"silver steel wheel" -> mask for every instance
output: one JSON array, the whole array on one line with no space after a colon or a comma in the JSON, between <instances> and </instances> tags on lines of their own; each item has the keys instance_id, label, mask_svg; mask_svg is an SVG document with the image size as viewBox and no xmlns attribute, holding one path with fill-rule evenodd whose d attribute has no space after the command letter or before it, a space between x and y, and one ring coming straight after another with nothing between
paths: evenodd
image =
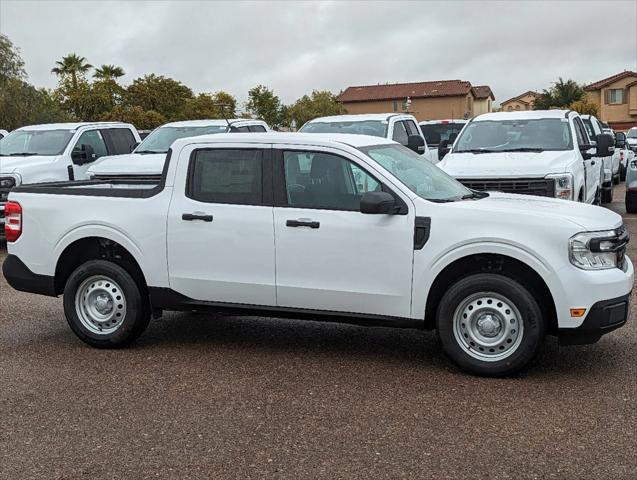
<instances>
[{"instance_id":1,"label":"silver steel wheel","mask_svg":"<svg viewBox=\"0 0 637 480\"><path fill-rule=\"evenodd\" d=\"M488 362L500 361L512 355L520 345L524 334L524 322L518 309L513 302L504 296L493 292L481 292L472 295L463 300L455 311L453 321L453 330L456 341L466 353L477 359Z\"/></svg>"},{"instance_id":2,"label":"silver steel wheel","mask_svg":"<svg viewBox=\"0 0 637 480\"><path fill-rule=\"evenodd\" d=\"M118 284L106 276L99 275L90 277L83 281L77 290L75 301L76 312L83 326L93 333L100 335L111 334L121 326L126 315L126 299L122 290Z\"/></svg>"}]
</instances>

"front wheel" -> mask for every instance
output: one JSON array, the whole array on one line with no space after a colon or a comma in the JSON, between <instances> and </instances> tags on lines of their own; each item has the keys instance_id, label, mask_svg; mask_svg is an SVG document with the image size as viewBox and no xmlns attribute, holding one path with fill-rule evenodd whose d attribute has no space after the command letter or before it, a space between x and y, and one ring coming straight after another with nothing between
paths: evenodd
<instances>
[{"instance_id":1,"label":"front wheel","mask_svg":"<svg viewBox=\"0 0 637 480\"><path fill-rule=\"evenodd\" d=\"M438 332L443 348L453 361L466 371L483 376L504 376L509 375L525 367L536 355L544 337L545 327L544 318L536 300L530 292L516 281L502 275L494 274L474 274L458 281L445 293L438 307L436 323Z\"/></svg>"},{"instance_id":2,"label":"front wheel","mask_svg":"<svg viewBox=\"0 0 637 480\"><path fill-rule=\"evenodd\" d=\"M89 345L100 348L109 348L123 346L135 340L147 328L150 318L150 312L144 300L139 286L127 270L114 263L101 260L92 260L80 265L70 276L64 289L64 309L69 326L80 339Z\"/></svg>"}]
</instances>

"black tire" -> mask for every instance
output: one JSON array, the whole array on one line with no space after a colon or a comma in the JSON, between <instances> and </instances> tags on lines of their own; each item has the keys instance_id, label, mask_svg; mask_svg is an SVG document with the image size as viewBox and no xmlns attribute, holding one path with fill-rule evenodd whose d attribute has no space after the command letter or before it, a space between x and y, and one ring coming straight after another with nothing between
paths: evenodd
<instances>
[{"instance_id":1,"label":"black tire","mask_svg":"<svg viewBox=\"0 0 637 480\"><path fill-rule=\"evenodd\" d=\"M621 175L619 172L617 175L613 177L613 184L615 185L619 185L621 181Z\"/></svg>"},{"instance_id":2,"label":"black tire","mask_svg":"<svg viewBox=\"0 0 637 480\"><path fill-rule=\"evenodd\" d=\"M468 372L483 376L498 377L511 375L528 365L536 356L543 341L545 333L545 320L535 297L517 281L499 274L482 273L468 276L458 281L449 288L441 300L437 310L436 324L439 337L445 352L459 367ZM454 332L454 318L457 312L469 299L482 294L486 295L493 294L506 298L520 312L521 329L521 338L517 339L506 358L497 359L493 353L490 361L477 358L468 352L473 350L473 355L482 355L477 348L462 345ZM505 323L510 321L504 318ZM466 333L462 336L467 337Z\"/></svg>"},{"instance_id":3,"label":"black tire","mask_svg":"<svg viewBox=\"0 0 637 480\"><path fill-rule=\"evenodd\" d=\"M139 337L146 329L150 320L150 309L142 294L140 287L128 271L118 264L102 260L91 260L81 265L71 274L66 283L64 291L64 305L65 315L71 329L82 341L94 347L101 348L114 348L127 345ZM84 324L76 307L78 289L90 288L88 279L106 277L114 282L113 287L117 287L118 299L123 298L122 304L124 313L121 319L117 319L117 325L112 332L105 331L97 332L102 324L94 323L93 331ZM118 305L111 304L111 311L116 312ZM86 322L87 314L83 314L84 322ZM105 287L112 287L105 281Z\"/></svg>"},{"instance_id":4,"label":"black tire","mask_svg":"<svg viewBox=\"0 0 637 480\"><path fill-rule=\"evenodd\" d=\"M627 213L631 213L632 214L637 213L637 195L627 192L625 198L625 205Z\"/></svg>"},{"instance_id":5,"label":"black tire","mask_svg":"<svg viewBox=\"0 0 637 480\"><path fill-rule=\"evenodd\" d=\"M622 164L620 167L620 182L625 182L626 180L626 176L627 170Z\"/></svg>"},{"instance_id":6,"label":"black tire","mask_svg":"<svg viewBox=\"0 0 637 480\"><path fill-rule=\"evenodd\" d=\"M611 184L611 188L607 189L603 189L602 192L601 200L603 204L611 203L613 200L613 189Z\"/></svg>"}]
</instances>

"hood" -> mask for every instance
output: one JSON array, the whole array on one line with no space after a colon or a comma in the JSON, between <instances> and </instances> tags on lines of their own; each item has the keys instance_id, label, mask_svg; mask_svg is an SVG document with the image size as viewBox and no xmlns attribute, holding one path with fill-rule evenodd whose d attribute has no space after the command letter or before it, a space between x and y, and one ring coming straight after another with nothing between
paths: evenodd
<instances>
[{"instance_id":1,"label":"hood","mask_svg":"<svg viewBox=\"0 0 637 480\"><path fill-rule=\"evenodd\" d=\"M52 163L56 160L57 156L39 156L17 157L12 157L0 156L0 173L20 173L21 168L29 168L41 165L47 165Z\"/></svg>"},{"instance_id":2,"label":"hood","mask_svg":"<svg viewBox=\"0 0 637 480\"><path fill-rule=\"evenodd\" d=\"M469 153L450 153L437 165L454 178L481 178L488 177L495 178L518 177L543 177L549 174L566 172L568 163L573 159L574 151L519 152L510 152L475 154Z\"/></svg>"},{"instance_id":3,"label":"hood","mask_svg":"<svg viewBox=\"0 0 637 480\"><path fill-rule=\"evenodd\" d=\"M578 226L583 230L592 231L606 230L617 228L622 225L622 219L620 215L605 208L572 201L525 195L508 194L497 192L490 192L489 197L474 201L463 201L447 204L459 208L480 209L488 213L499 213L508 216L512 222L520 223L525 216L532 216L545 222L546 227L550 229L550 219L560 223L569 222Z\"/></svg>"},{"instance_id":4,"label":"hood","mask_svg":"<svg viewBox=\"0 0 637 480\"><path fill-rule=\"evenodd\" d=\"M116 156L102 157L98 163L90 167L87 171L98 175L111 174L124 174L128 175L133 174L161 174L163 169L166 158L166 154L138 154L133 153L129 154Z\"/></svg>"}]
</instances>

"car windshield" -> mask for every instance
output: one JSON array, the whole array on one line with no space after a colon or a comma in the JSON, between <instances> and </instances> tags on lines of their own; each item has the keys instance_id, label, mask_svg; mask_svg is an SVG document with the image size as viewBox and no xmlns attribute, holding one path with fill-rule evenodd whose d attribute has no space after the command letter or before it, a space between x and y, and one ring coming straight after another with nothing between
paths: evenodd
<instances>
[{"instance_id":1,"label":"car windshield","mask_svg":"<svg viewBox=\"0 0 637 480\"><path fill-rule=\"evenodd\" d=\"M637 129L630 129L627 134L627 138L637 138Z\"/></svg>"},{"instance_id":2,"label":"car windshield","mask_svg":"<svg viewBox=\"0 0 637 480\"><path fill-rule=\"evenodd\" d=\"M22 156L26 157L31 156L53 156L62 154L75 132L74 130L16 130L0 140L0 156L13 156L17 157Z\"/></svg>"},{"instance_id":3,"label":"car windshield","mask_svg":"<svg viewBox=\"0 0 637 480\"><path fill-rule=\"evenodd\" d=\"M227 130L227 125L218 125L214 126L202 126L180 127L166 126L157 128L148 135L140 145L136 148L135 153L166 153L174 141L183 138L212 134L225 133Z\"/></svg>"},{"instance_id":4,"label":"car windshield","mask_svg":"<svg viewBox=\"0 0 637 480\"><path fill-rule=\"evenodd\" d=\"M560 151L572 149L572 136L568 121L564 118L496 120L475 121L468 124L457 141L453 151L457 153L468 152L473 153L539 151Z\"/></svg>"},{"instance_id":5,"label":"car windshield","mask_svg":"<svg viewBox=\"0 0 637 480\"><path fill-rule=\"evenodd\" d=\"M346 121L324 122L313 122L307 123L298 131L304 133L331 133L360 134L386 138L387 128L387 122L378 120L369 120L367 121Z\"/></svg>"},{"instance_id":6,"label":"car windshield","mask_svg":"<svg viewBox=\"0 0 637 480\"><path fill-rule=\"evenodd\" d=\"M448 202L484 196L473 193L459 182L428 161L424 160L421 156L401 145L392 144L390 145L378 145L358 148L364 153L402 182L407 187L423 199L436 202Z\"/></svg>"},{"instance_id":7,"label":"car windshield","mask_svg":"<svg viewBox=\"0 0 637 480\"><path fill-rule=\"evenodd\" d=\"M419 124L428 145L435 147L439 145L441 141L449 141L452 134L458 135L458 134L462 129L464 125L463 123L447 122L446 123L430 124Z\"/></svg>"}]
</instances>

